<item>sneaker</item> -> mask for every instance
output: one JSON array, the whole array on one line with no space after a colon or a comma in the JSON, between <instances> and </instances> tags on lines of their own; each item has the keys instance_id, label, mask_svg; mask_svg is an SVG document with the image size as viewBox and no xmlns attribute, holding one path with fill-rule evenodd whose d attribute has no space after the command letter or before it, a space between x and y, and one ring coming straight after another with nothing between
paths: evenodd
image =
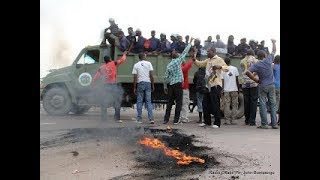
<instances>
[{"instance_id":1,"label":"sneaker","mask_svg":"<svg viewBox=\"0 0 320 180\"><path fill-rule=\"evenodd\" d=\"M155 123L153 119L152 121L151 119L150 124L154 124Z\"/></svg>"},{"instance_id":2,"label":"sneaker","mask_svg":"<svg viewBox=\"0 0 320 180\"><path fill-rule=\"evenodd\" d=\"M276 126L272 126L272 129L278 129L278 127Z\"/></svg>"},{"instance_id":3,"label":"sneaker","mask_svg":"<svg viewBox=\"0 0 320 180\"><path fill-rule=\"evenodd\" d=\"M198 125L201 127L207 126L206 125L206 124L202 122L202 123Z\"/></svg>"},{"instance_id":4,"label":"sneaker","mask_svg":"<svg viewBox=\"0 0 320 180\"><path fill-rule=\"evenodd\" d=\"M175 125L178 125L179 123L183 124L182 123L180 120L177 122L172 123Z\"/></svg>"},{"instance_id":5,"label":"sneaker","mask_svg":"<svg viewBox=\"0 0 320 180\"><path fill-rule=\"evenodd\" d=\"M142 121L141 120L137 120L136 123L142 124Z\"/></svg>"},{"instance_id":6,"label":"sneaker","mask_svg":"<svg viewBox=\"0 0 320 180\"><path fill-rule=\"evenodd\" d=\"M120 120L116 120L117 123L122 123L124 121Z\"/></svg>"},{"instance_id":7,"label":"sneaker","mask_svg":"<svg viewBox=\"0 0 320 180\"><path fill-rule=\"evenodd\" d=\"M220 127L216 125L212 125L211 127L217 129L215 128L219 128Z\"/></svg>"},{"instance_id":8,"label":"sneaker","mask_svg":"<svg viewBox=\"0 0 320 180\"><path fill-rule=\"evenodd\" d=\"M259 126L256 128L261 129L268 129L268 126L264 125L260 125L262 126Z\"/></svg>"},{"instance_id":9,"label":"sneaker","mask_svg":"<svg viewBox=\"0 0 320 180\"><path fill-rule=\"evenodd\" d=\"M170 121L164 121L163 124L166 124Z\"/></svg>"},{"instance_id":10,"label":"sneaker","mask_svg":"<svg viewBox=\"0 0 320 180\"><path fill-rule=\"evenodd\" d=\"M184 123L190 122L188 120L184 119L180 121Z\"/></svg>"},{"instance_id":11,"label":"sneaker","mask_svg":"<svg viewBox=\"0 0 320 180\"><path fill-rule=\"evenodd\" d=\"M249 126L256 126L256 124L254 123L249 123Z\"/></svg>"}]
</instances>

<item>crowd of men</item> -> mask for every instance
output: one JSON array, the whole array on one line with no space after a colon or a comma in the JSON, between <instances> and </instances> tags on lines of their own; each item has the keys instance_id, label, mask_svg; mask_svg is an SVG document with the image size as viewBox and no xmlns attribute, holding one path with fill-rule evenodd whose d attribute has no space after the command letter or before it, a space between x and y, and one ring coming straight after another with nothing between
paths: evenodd
<instances>
[{"instance_id":1,"label":"crowd of men","mask_svg":"<svg viewBox=\"0 0 320 180\"><path fill-rule=\"evenodd\" d=\"M153 109L151 101L151 92L154 91L153 69L152 65L147 59L147 52L163 52L170 53L172 59L168 64L165 72L164 89L166 94L168 94L168 102L163 120L163 125L169 122L172 106L175 105L175 113L173 119L173 124L185 123L189 122L188 115L189 91L188 72L194 63L199 68L194 77L193 81L196 87L197 103L199 115L199 126L210 126L213 128L220 128L221 124L220 100L223 94L225 105L224 111L225 119L224 124L234 124L237 117L239 91L243 91L244 97L245 125L256 126L256 118L257 102L259 98L260 108L261 125L257 127L263 129L268 129L268 125L277 130L280 121L277 117L277 111L280 118L280 56L275 56L276 49L275 40L272 39L272 50L271 54L262 44L263 49L255 49L250 46L246 47L244 38L238 46L234 46L232 54L243 53L244 58L241 62L241 72L244 77L241 84L238 78L239 74L238 69L230 64L231 59L227 57L224 59L217 55L217 49L221 48L225 46L217 34L217 43L209 44L211 38L208 38L204 47L200 46L200 41L191 37L183 43L181 35L170 39L174 42L169 43L164 34L160 34L161 40L155 38L155 31L151 32L152 38L149 39L149 44L145 46L147 40L141 36L141 30L136 30L134 35L132 28L128 28L129 35L125 37L122 31L118 31L120 43L116 43L117 39L109 33L105 36L104 40L108 39L109 43L119 46L124 52L120 60L112 61L109 56L104 56L105 64L101 66L94 78L93 87L98 79L102 79L104 86L103 91L108 92L114 91L114 94L119 94L118 86L116 84L116 70L117 66L125 62L128 53L127 49L130 44L133 44L132 52L139 54L140 61L135 64L132 71L134 79L133 83L134 93L137 97L137 123L142 123L142 117L143 97L145 97L145 101L149 122L154 125ZM115 107L115 120L120 123L120 103L119 96L113 104ZM102 116L102 120L106 120L106 105L101 105ZM203 60L199 60L199 56L205 48L207 59ZM271 121L270 125L267 123L267 105L270 109ZM112 34L115 26L114 20L108 20L111 24L109 28ZM233 41L233 37L229 36L228 46ZM189 52L191 58L185 62L185 58ZM126 46L122 46L123 44L126 40ZM161 42L165 42L163 48ZM134 36L138 37L136 42ZM214 122L211 121L213 115Z\"/></svg>"},{"instance_id":2,"label":"crowd of men","mask_svg":"<svg viewBox=\"0 0 320 180\"><path fill-rule=\"evenodd\" d=\"M171 34L169 42L165 33L160 33L160 39L156 38L156 31L154 30L151 31L151 38L145 38L142 34L142 32L139 28L134 31L132 27L127 28L128 35L125 37L123 30L119 28L114 19L110 18L109 20L110 26L104 30L103 39L100 45L105 45L107 40L112 46L116 46L122 51L128 50L131 45L134 47L129 52L135 53L139 53L144 52L157 54L162 53L171 53L172 50L176 50L178 53L182 53L188 43L189 39L189 35L184 36L185 40L183 42L183 37L178 34ZM216 36L216 41L212 41L212 36L208 36L207 40L204 41L204 46L201 45L201 40L197 38L194 41L194 46L198 49L199 53L197 55L198 58L202 55L206 55L208 49L212 48L216 48L217 53L223 53L229 56L244 56L249 49L253 50L256 55L259 50L265 51L268 56L269 52L268 47L265 47L265 42L266 41L262 40L259 45L258 41L250 40L248 44L246 38L242 38L239 44L235 46L234 40L234 36L230 35L226 44L220 39L220 35L218 33Z\"/></svg>"}]
</instances>

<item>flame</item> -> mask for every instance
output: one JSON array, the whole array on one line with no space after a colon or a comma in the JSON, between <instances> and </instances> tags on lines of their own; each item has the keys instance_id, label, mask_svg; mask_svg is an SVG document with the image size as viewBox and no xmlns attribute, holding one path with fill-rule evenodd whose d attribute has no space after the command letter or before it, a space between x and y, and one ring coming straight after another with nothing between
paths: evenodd
<instances>
[{"instance_id":1,"label":"flame","mask_svg":"<svg viewBox=\"0 0 320 180\"><path fill-rule=\"evenodd\" d=\"M142 140L139 141L140 144L156 149L163 149L165 154L169 156L173 157L178 160L177 163L179 165L188 165L193 162L204 163L205 161L205 160L200 158L189 156L182 152L178 150L173 150L167 147L166 147L164 143L157 139L152 139L147 137Z\"/></svg>"},{"instance_id":2,"label":"flame","mask_svg":"<svg viewBox=\"0 0 320 180\"><path fill-rule=\"evenodd\" d=\"M164 142L163 144L160 140L156 139L152 139L147 137L143 140L140 140L139 143L144 145L150 147L157 149L164 149L165 147Z\"/></svg>"}]
</instances>

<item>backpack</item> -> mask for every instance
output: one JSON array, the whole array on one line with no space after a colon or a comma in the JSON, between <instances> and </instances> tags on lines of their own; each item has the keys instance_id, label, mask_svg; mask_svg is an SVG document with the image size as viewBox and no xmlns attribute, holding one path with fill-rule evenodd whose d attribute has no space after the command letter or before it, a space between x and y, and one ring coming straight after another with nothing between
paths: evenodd
<instances>
[{"instance_id":1,"label":"backpack","mask_svg":"<svg viewBox=\"0 0 320 180\"><path fill-rule=\"evenodd\" d=\"M209 91L207 87L206 89L205 73L205 68L199 68L199 70L195 73L193 81L194 85L195 83L196 91L202 94L210 92Z\"/></svg>"}]
</instances>

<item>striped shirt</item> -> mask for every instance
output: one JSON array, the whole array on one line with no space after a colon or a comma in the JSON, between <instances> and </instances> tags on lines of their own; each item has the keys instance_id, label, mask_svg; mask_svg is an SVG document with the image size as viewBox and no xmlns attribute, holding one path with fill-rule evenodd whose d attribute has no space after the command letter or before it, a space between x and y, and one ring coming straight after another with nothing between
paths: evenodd
<instances>
[{"instance_id":1,"label":"striped shirt","mask_svg":"<svg viewBox=\"0 0 320 180\"><path fill-rule=\"evenodd\" d=\"M189 51L191 47L191 44L188 44L184 50L178 58L174 59L172 59L170 63L167 66L165 73L165 82L170 84L171 85L178 83L183 83L184 80L182 71L181 66L182 62Z\"/></svg>"}]
</instances>

